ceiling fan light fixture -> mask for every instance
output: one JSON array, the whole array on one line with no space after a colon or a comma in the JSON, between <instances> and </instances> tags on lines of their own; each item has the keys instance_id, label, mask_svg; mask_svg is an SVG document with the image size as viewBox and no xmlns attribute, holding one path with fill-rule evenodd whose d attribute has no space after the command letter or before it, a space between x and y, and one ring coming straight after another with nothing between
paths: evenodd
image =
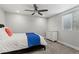
<instances>
[{"instance_id":1,"label":"ceiling fan light fixture","mask_svg":"<svg viewBox=\"0 0 79 59\"><path fill-rule=\"evenodd\" d=\"M15 12L20 13L20 11L18 10Z\"/></svg>"},{"instance_id":2,"label":"ceiling fan light fixture","mask_svg":"<svg viewBox=\"0 0 79 59\"><path fill-rule=\"evenodd\" d=\"M44 9L40 10L36 4L33 4L34 10L27 10L27 9L23 11L33 11L32 15L35 15L37 13L42 16L43 15L42 12L47 12L48 10L49 9Z\"/></svg>"}]
</instances>

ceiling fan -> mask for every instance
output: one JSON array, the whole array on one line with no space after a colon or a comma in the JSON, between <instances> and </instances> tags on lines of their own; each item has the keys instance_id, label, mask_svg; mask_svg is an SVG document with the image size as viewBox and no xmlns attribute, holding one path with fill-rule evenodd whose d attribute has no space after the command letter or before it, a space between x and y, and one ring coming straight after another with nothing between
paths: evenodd
<instances>
[{"instance_id":1,"label":"ceiling fan","mask_svg":"<svg viewBox=\"0 0 79 59\"><path fill-rule=\"evenodd\" d=\"M27 10L27 9L23 11L29 11L34 12L32 14L33 16L36 12L37 13L42 16L43 14L40 12L45 12L49 10L47 9L45 9L39 10L38 6L35 4L33 4L34 10Z\"/></svg>"}]
</instances>

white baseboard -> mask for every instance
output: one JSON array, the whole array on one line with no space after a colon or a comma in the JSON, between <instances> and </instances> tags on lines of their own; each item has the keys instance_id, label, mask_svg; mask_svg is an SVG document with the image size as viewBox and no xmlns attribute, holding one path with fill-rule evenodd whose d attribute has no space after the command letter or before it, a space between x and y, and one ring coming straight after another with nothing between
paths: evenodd
<instances>
[{"instance_id":1,"label":"white baseboard","mask_svg":"<svg viewBox=\"0 0 79 59\"><path fill-rule=\"evenodd\" d=\"M67 46L72 48L76 50L79 50L79 47L77 47L73 45L69 44L65 42L60 41L56 41Z\"/></svg>"}]
</instances>

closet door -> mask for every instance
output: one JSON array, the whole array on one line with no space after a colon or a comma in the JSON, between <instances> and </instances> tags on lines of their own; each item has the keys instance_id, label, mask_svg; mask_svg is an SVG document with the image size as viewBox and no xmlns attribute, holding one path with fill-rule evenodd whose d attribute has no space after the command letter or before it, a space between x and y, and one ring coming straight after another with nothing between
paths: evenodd
<instances>
[{"instance_id":1,"label":"closet door","mask_svg":"<svg viewBox=\"0 0 79 59\"><path fill-rule=\"evenodd\" d=\"M46 38L52 41L57 41L57 31L48 31L46 34Z\"/></svg>"},{"instance_id":2,"label":"closet door","mask_svg":"<svg viewBox=\"0 0 79 59\"><path fill-rule=\"evenodd\" d=\"M56 32L52 32L52 41L57 41L57 32L55 31Z\"/></svg>"},{"instance_id":3,"label":"closet door","mask_svg":"<svg viewBox=\"0 0 79 59\"><path fill-rule=\"evenodd\" d=\"M51 31L48 31L46 34L46 38L50 40L52 39L52 35Z\"/></svg>"}]
</instances>

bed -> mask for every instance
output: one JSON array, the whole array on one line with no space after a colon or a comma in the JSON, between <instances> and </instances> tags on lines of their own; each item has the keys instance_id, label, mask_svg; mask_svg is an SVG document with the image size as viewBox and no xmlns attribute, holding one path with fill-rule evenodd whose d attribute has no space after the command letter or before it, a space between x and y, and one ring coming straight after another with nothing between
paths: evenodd
<instances>
[{"instance_id":1,"label":"bed","mask_svg":"<svg viewBox=\"0 0 79 59\"><path fill-rule=\"evenodd\" d=\"M4 29L5 28L0 28L0 33L1 31L0 36L0 53L5 53L14 51L24 49L28 48L26 49L31 48L32 50L33 47L38 46L42 46L44 49L47 44L44 38L43 36L42 38L42 36L35 33L13 33L12 36L8 36Z\"/></svg>"}]
</instances>

